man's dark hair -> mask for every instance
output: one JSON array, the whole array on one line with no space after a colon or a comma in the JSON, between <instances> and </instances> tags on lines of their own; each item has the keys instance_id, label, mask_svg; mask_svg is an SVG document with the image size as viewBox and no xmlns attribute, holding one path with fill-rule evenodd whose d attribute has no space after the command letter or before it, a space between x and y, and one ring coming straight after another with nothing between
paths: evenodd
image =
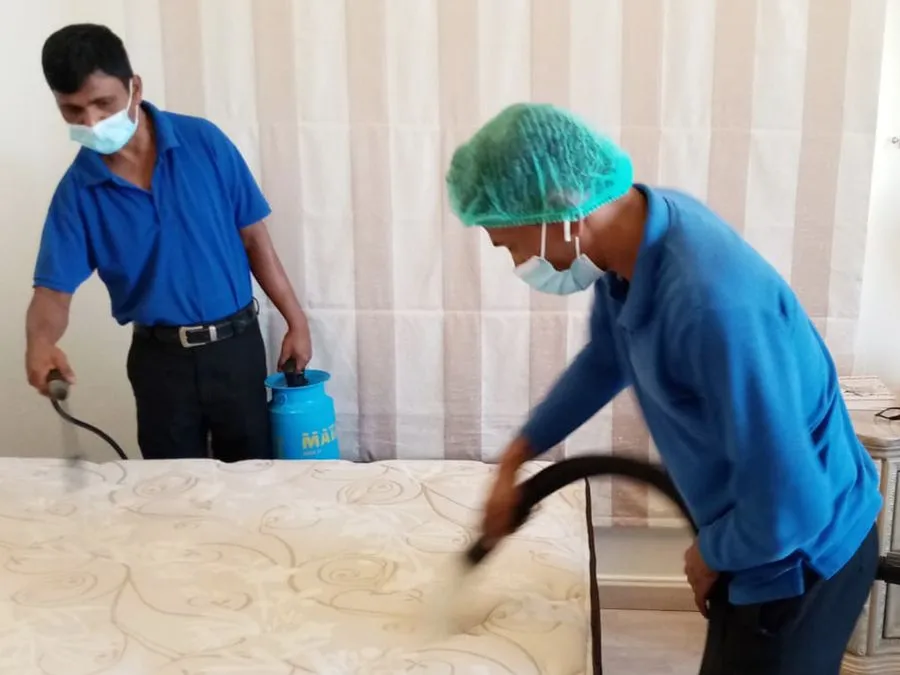
<instances>
[{"instance_id":1,"label":"man's dark hair","mask_svg":"<svg viewBox=\"0 0 900 675\"><path fill-rule=\"evenodd\" d=\"M98 71L117 78L127 87L134 74L123 41L107 27L94 24L75 24L64 27L52 34L44 44L42 52L42 67L47 84L53 91L63 94L71 94L77 92L91 75Z\"/></svg>"}]
</instances>

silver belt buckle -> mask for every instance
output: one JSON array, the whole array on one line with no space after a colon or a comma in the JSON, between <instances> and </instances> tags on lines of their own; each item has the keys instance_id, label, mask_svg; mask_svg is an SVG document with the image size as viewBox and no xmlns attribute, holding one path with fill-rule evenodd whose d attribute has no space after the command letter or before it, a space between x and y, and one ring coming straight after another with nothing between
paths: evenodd
<instances>
[{"instance_id":1,"label":"silver belt buckle","mask_svg":"<svg viewBox=\"0 0 900 675\"><path fill-rule=\"evenodd\" d=\"M201 326L179 327L178 333L180 345L185 348L191 348L213 343L217 341L217 331L215 325L208 326L210 327ZM191 343L187 340L189 335L203 330L208 330L209 336L209 341L206 343Z\"/></svg>"}]
</instances>

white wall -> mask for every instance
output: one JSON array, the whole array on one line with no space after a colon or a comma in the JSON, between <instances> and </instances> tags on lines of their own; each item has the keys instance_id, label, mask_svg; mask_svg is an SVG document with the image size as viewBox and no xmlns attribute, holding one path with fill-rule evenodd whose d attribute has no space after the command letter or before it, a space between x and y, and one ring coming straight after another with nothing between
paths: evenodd
<instances>
[{"instance_id":1,"label":"white wall","mask_svg":"<svg viewBox=\"0 0 900 675\"><path fill-rule=\"evenodd\" d=\"M0 128L0 181L4 222L0 234L0 287L4 292L4 319L0 340L0 371L4 383L0 390L0 429L3 435L2 455L60 455L61 427L48 402L35 394L26 383L24 372L24 316L31 292L30 283L41 226L52 191L76 151L69 141L40 70L40 51L43 40L59 25L48 21L68 18L65 12L48 11L47 3L0 3L0 26L3 32L16 30L18 40L0 39L0 82L5 93ZM129 333L112 322L105 290L95 277L75 297L72 324L64 343L81 382L72 410L105 427L127 447L134 446L134 409L123 366ZM99 446L88 437L83 437L85 451ZM91 453L96 457L110 456L103 451Z\"/></svg>"}]
</instances>

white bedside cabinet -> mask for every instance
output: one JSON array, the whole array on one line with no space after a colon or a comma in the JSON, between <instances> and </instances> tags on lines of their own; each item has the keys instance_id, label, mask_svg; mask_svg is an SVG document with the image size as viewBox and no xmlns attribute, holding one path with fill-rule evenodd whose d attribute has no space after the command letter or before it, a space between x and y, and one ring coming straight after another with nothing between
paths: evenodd
<instances>
[{"instance_id":1,"label":"white bedside cabinet","mask_svg":"<svg viewBox=\"0 0 900 675\"><path fill-rule=\"evenodd\" d=\"M884 505L879 521L882 554L900 551L900 503L897 498L900 475L900 421L890 421L876 417L875 413L890 406L900 405L877 381L870 378L844 378L842 382L856 433L878 466ZM847 650L841 675L897 675L900 671L900 586L876 582ZM862 387L863 381L868 381L868 387ZM873 394L879 386L881 393Z\"/></svg>"}]
</instances>

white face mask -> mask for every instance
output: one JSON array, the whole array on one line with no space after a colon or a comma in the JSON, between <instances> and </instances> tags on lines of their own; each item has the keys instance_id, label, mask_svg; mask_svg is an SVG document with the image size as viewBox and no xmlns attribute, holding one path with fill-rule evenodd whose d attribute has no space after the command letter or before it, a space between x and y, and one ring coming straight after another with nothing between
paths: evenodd
<instances>
[{"instance_id":1,"label":"white face mask","mask_svg":"<svg viewBox=\"0 0 900 675\"><path fill-rule=\"evenodd\" d=\"M140 115L136 114L133 121L129 114L133 98L133 80L129 87L129 98L126 107L122 110L92 126L78 125L69 125L70 139L84 146L101 154L113 154L119 151L129 142L136 132Z\"/></svg>"},{"instance_id":2,"label":"white face mask","mask_svg":"<svg viewBox=\"0 0 900 675\"><path fill-rule=\"evenodd\" d=\"M516 267L515 273L530 286L538 291L550 294L565 295L585 290L593 285L604 273L585 255L581 253L579 237L574 238L576 257L568 269L561 271L555 269L545 257L546 237L546 224L542 224L540 256L534 256L524 263ZM571 241L570 222L564 222L566 241Z\"/></svg>"}]
</instances>

